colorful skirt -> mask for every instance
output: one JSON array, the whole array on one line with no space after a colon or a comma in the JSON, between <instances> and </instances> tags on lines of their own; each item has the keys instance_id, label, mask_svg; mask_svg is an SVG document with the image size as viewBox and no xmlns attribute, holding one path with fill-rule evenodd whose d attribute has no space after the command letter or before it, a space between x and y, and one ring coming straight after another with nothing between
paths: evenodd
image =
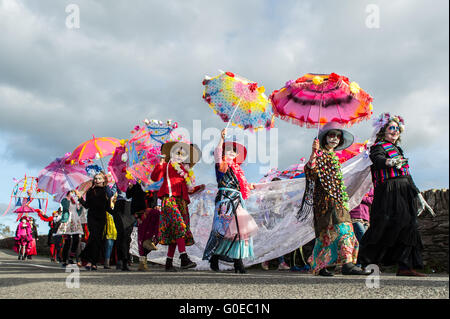
<instances>
[{"instance_id":1,"label":"colorful skirt","mask_svg":"<svg viewBox=\"0 0 450 319\"><path fill-rule=\"evenodd\" d=\"M254 257L253 245L253 241L252 237L247 240L240 240L236 239L233 243L233 240L224 238L220 243L214 253L218 255L226 256L232 259L237 259L250 258Z\"/></svg>"},{"instance_id":2,"label":"colorful skirt","mask_svg":"<svg viewBox=\"0 0 450 319\"><path fill-rule=\"evenodd\" d=\"M36 239L33 238L29 243L28 247L27 245L27 249L26 251L27 255L31 256L32 255L37 255L36 243Z\"/></svg>"},{"instance_id":3,"label":"colorful skirt","mask_svg":"<svg viewBox=\"0 0 450 319\"><path fill-rule=\"evenodd\" d=\"M308 261L312 268L313 274L317 275L320 271L322 269L330 266L341 265L348 263L356 263L359 249L359 244L354 233L353 227L351 223L339 223L341 224L331 225L321 232L319 237L316 239L314 248L311 256Z\"/></svg>"},{"instance_id":4,"label":"colorful skirt","mask_svg":"<svg viewBox=\"0 0 450 319\"><path fill-rule=\"evenodd\" d=\"M30 246L30 240L29 242L26 235L22 235L15 238L15 246L14 244L13 249L16 253L20 253L19 249L21 246L25 246L25 251L29 250L28 249L29 244Z\"/></svg>"},{"instance_id":5,"label":"colorful skirt","mask_svg":"<svg viewBox=\"0 0 450 319\"><path fill-rule=\"evenodd\" d=\"M59 235L73 235L78 234L82 235L84 233L80 218L77 213L78 212L70 212L68 221L60 224L60 225L56 234Z\"/></svg>"},{"instance_id":6,"label":"colorful skirt","mask_svg":"<svg viewBox=\"0 0 450 319\"><path fill-rule=\"evenodd\" d=\"M184 238L186 247L194 244L194 239L190 229L190 217L186 201L180 197L164 197L161 202L161 210L158 235L159 243L165 245L175 244L177 238Z\"/></svg>"},{"instance_id":7,"label":"colorful skirt","mask_svg":"<svg viewBox=\"0 0 450 319\"><path fill-rule=\"evenodd\" d=\"M253 238L256 234L258 230L258 226L253 218L239 201L236 210L233 210L234 205L230 205L230 201L226 199L216 202L215 212L213 222L212 230L204 251L202 260L208 260L213 255L219 255L221 259L228 261L235 259L250 258L254 257L253 244Z\"/></svg>"}]
</instances>

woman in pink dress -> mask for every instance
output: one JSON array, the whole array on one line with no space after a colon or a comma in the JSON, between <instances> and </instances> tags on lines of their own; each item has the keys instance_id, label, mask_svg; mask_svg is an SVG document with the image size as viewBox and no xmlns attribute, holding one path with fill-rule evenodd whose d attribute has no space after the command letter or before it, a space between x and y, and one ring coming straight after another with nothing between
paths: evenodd
<instances>
[{"instance_id":1,"label":"woman in pink dress","mask_svg":"<svg viewBox=\"0 0 450 319\"><path fill-rule=\"evenodd\" d=\"M16 245L15 243L14 250L19 254L18 259L19 260L25 260L25 258L29 244L32 240L32 232L30 223L28 221L27 217L22 217L18 226L17 226L15 238Z\"/></svg>"}]
</instances>

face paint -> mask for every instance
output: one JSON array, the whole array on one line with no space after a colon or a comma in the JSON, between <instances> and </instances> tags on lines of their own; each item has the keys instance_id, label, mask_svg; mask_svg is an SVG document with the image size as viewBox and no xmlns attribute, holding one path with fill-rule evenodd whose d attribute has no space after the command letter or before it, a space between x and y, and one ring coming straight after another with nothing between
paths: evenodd
<instances>
[{"instance_id":1,"label":"face paint","mask_svg":"<svg viewBox=\"0 0 450 319\"><path fill-rule=\"evenodd\" d=\"M388 126L385 132L385 139L390 142L395 143L399 137L400 135L400 129L397 123L393 121L391 121Z\"/></svg>"},{"instance_id":2,"label":"face paint","mask_svg":"<svg viewBox=\"0 0 450 319\"><path fill-rule=\"evenodd\" d=\"M172 162L178 163L182 163L185 162L188 157L188 155L186 151L183 148L179 147L178 146L171 154Z\"/></svg>"},{"instance_id":3,"label":"face paint","mask_svg":"<svg viewBox=\"0 0 450 319\"><path fill-rule=\"evenodd\" d=\"M334 149L339 145L342 134L340 131L333 130L329 132L328 131L326 138L326 140L328 148L333 149Z\"/></svg>"},{"instance_id":4,"label":"face paint","mask_svg":"<svg viewBox=\"0 0 450 319\"><path fill-rule=\"evenodd\" d=\"M237 153L233 152L235 151L229 150L225 152L225 157L232 160L236 158L237 157Z\"/></svg>"}]
</instances>

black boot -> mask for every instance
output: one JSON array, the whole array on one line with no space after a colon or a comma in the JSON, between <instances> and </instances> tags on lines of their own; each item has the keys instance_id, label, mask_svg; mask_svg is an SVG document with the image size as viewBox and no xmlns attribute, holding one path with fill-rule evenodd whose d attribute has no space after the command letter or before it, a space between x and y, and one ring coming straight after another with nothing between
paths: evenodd
<instances>
[{"instance_id":1,"label":"black boot","mask_svg":"<svg viewBox=\"0 0 450 319\"><path fill-rule=\"evenodd\" d=\"M215 255L215 254L211 256L209 261L210 263L210 268L214 271L220 271L218 263L219 261L219 255Z\"/></svg>"},{"instance_id":2,"label":"black boot","mask_svg":"<svg viewBox=\"0 0 450 319\"><path fill-rule=\"evenodd\" d=\"M181 268L183 269L194 268L198 265L196 263L191 261L188 256L187 253L183 253L181 255L180 253L181 264Z\"/></svg>"},{"instance_id":3,"label":"black boot","mask_svg":"<svg viewBox=\"0 0 450 319\"><path fill-rule=\"evenodd\" d=\"M247 272L246 271L243 264L242 259L234 259L234 266L235 272L236 274L239 270L239 273L243 274Z\"/></svg>"},{"instance_id":4,"label":"black boot","mask_svg":"<svg viewBox=\"0 0 450 319\"><path fill-rule=\"evenodd\" d=\"M371 273L370 271L364 270L352 263L347 263L342 266L342 274L345 275L370 275Z\"/></svg>"},{"instance_id":5,"label":"black boot","mask_svg":"<svg viewBox=\"0 0 450 319\"><path fill-rule=\"evenodd\" d=\"M128 265L128 261L126 260L122 260L124 261L121 261L122 266L121 269L123 271L131 271L131 270Z\"/></svg>"},{"instance_id":6,"label":"black boot","mask_svg":"<svg viewBox=\"0 0 450 319\"><path fill-rule=\"evenodd\" d=\"M320 270L319 275L321 276L330 277L335 275L329 271L325 268L324 268Z\"/></svg>"},{"instance_id":7,"label":"black boot","mask_svg":"<svg viewBox=\"0 0 450 319\"><path fill-rule=\"evenodd\" d=\"M173 258L171 258L167 257L166 260L165 271L171 272L175 272L177 271L173 265Z\"/></svg>"}]
</instances>

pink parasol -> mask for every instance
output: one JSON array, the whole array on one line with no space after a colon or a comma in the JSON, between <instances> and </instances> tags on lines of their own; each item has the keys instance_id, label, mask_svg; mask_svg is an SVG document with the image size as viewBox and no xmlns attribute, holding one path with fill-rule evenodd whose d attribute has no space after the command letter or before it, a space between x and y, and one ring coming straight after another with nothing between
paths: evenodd
<instances>
[{"instance_id":1,"label":"pink parasol","mask_svg":"<svg viewBox=\"0 0 450 319\"><path fill-rule=\"evenodd\" d=\"M84 161L95 159L100 159L106 156L110 155L114 152L116 147L120 146L120 142L118 139L110 137L102 137L96 138L94 135L93 138L79 145L66 160L71 164L83 164L83 160Z\"/></svg>"},{"instance_id":2,"label":"pink parasol","mask_svg":"<svg viewBox=\"0 0 450 319\"><path fill-rule=\"evenodd\" d=\"M314 127L320 128L320 126L329 122L336 122L348 127L361 121L369 119L372 114L372 103L373 98L362 89L359 86L356 82L349 82L348 78L332 73L328 75L322 74L308 74L294 81L288 81L284 87L275 91L271 94L270 98L275 116L301 126Z\"/></svg>"},{"instance_id":3,"label":"pink parasol","mask_svg":"<svg viewBox=\"0 0 450 319\"><path fill-rule=\"evenodd\" d=\"M55 160L38 173L38 187L43 190L51 194L55 195L55 201L60 202L67 192L76 188L77 186L91 179L89 178L83 166L71 165L67 164L68 160L68 157L62 157Z\"/></svg>"}]
</instances>

